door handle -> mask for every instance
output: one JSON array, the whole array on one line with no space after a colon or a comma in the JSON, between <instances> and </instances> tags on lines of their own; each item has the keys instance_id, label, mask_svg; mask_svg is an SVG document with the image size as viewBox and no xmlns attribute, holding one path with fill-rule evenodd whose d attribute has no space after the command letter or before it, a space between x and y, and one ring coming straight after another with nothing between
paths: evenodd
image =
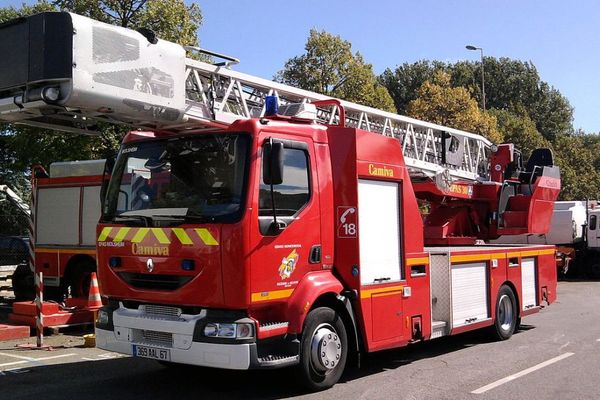
<instances>
[{"instance_id":1,"label":"door handle","mask_svg":"<svg viewBox=\"0 0 600 400\"><path fill-rule=\"evenodd\" d=\"M391 280L391 278L389 277L381 277L383 278L378 278L374 279L374 282L383 282Z\"/></svg>"},{"instance_id":2,"label":"door handle","mask_svg":"<svg viewBox=\"0 0 600 400\"><path fill-rule=\"evenodd\" d=\"M313 245L311 248L309 259L309 263L312 264L317 264L321 262L321 245Z\"/></svg>"}]
</instances>

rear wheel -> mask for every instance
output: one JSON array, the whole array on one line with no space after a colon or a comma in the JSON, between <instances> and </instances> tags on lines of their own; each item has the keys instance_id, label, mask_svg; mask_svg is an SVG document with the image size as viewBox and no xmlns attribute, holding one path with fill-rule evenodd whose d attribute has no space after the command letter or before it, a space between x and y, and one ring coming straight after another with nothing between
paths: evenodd
<instances>
[{"instance_id":1,"label":"rear wheel","mask_svg":"<svg viewBox=\"0 0 600 400\"><path fill-rule=\"evenodd\" d=\"M87 298L89 294L90 283L91 279L91 273L96 271L96 264L90 261L81 261L72 267L67 280L67 284L70 288L71 297L76 298Z\"/></svg>"},{"instance_id":2,"label":"rear wheel","mask_svg":"<svg viewBox=\"0 0 600 400\"><path fill-rule=\"evenodd\" d=\"M30 268L28 264L20 264L13 273L11 280L12 280L12 285L14 296L17 301L23 301L32 300L35 298L35 294L34 275Z\"/></svg>"},{"instance_id":3,"label":"rear wheel","mask_svg":"<svg viewBox=\"0 0 600 400\"><path fill-rule=\"evenodd\" d=\"M498 294L496 306L496 317L494 326L495 330L495 336L500 340L505 340L511 337L516 329L518 321L518 314L515 295L510 287L503 285L500 289Z\"/></svg>"},{"instance_id":4,"label":"rear wheel","mask_svg":"<svg viewBox=\"0 0 600 400\"><path fill-rule=\"evenodd\" d=\"M346 362L348 351L347 335L344 324L339 315L332 309L325 307L320 307L311 311L306 318L301 340L300 369L300 375L304 386L313 391L324 390L334 385L342 375Z\"/></svg>"}]
</instances>

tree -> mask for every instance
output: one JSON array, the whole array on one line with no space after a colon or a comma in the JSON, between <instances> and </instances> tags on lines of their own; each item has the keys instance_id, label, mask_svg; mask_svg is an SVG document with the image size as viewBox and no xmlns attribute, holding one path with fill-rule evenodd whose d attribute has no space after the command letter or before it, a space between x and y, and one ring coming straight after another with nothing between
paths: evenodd
<instances>
[{"instance_id":1,"label":"tree","mask_svg":"<svg viewBox=\"0 0 600 400\"><path fill-rule=\"evenodd\" d=\"M560 200L573 200L600 199L600 173L597 167L600 162L600 138L596 135L588 135L582 132L577 132L570 135L564 135L558 136L554 142L554 147L557 165L560 166L562 186L560 196Z\"/></svg>"},{"instance_id":2,"label":"tree","mask_svg":"<svg viewBox=\"0 0 600 400\"><path fill-rule=\"evenodd\" d=\"M59 9L69 11L111 24L134 29L147 28L154 30L160 38L184 45L197 45L198 41L196 33L197 28L202 22L202 14L198 5L194 3L188 6L183 0L56 0L52 3Z\"/></svg>"},{"instance_id":3,"label":"tree","mask_svg":"<svg viewBox=\"0 0 600 400\"><path fill-rule=\"evenodd\" d=\"M312 29L305 46L306 53L289 59L283 68L276 76L276 80L293 86L388 111L395 112L394 103L386 88L379 83L373 71L372 65L366 63L360 53L352 53L351 43L329 33Z\"/></svg>"},{"instance_id":4,"label":"tree","mask_svg":"<svg viewBox=\"0 0 600 400\"><path fill-rule=\"evenodd\" d=\"M535 125L528 115L523 109L513 112L506 110L500 110L492 109L489 113L496 117L499 130L502 134L506 143L511 143L515 144L516 148L520 150L525 160L527 160L532 151L537 148L547 148L551 147L551 143L540 134Z\"/></svg>"},{"instance_id":5,"label":"tree","mask_svg":"<svg viewBox=\"0 0 600 400\"><path fill-rule=\"evenodd\" d=\"M399 66L393 71L388 67L379 78L380 83L387 88L393 99L396 108L399 114L407 115L407 108L409 103L417 98L417 92L425 82L433 80L434 72L446 69L445 63L434 61L422 60L411 64L407 62Z\"/></svg>"},{"instance_id":6,"label":"tree","mask_svg":"<svg viewBox=\"0 0 600 400\"><path fill-rule=\"evenodd\" d=\"M494 143L501 143L503 138L497 127L496 118L479 110L476 102L464 87L451 87L449 75L442 71L436 71L432 81L426 81L417 91L417 98L409 103L407 109L408 114L415 118L483 135Z\"/></svg>"},{"instance_id":7,"label":"tree","mask_svg":"<svg viewBox=\"0 0 600 400\"><path fill-rule=\"evenodd\" d=\"M544 138L552 140L558 135L572 133L573 110L567 99L556 89L542 81L535 66L530 62L501 58L485 57L484 62L487 109L497 109L520 113L524 110ZM380 82L387 87L400 113L404 113L409 102L414 100L416 91L426 80L430 80L434 73L441 70L449 74L452 87L464 87L481 105L481 63L465 61L450 63L423 60L411 64L405 63L393 70L388 69L380 77Z\"/></svg>"}]
</instances>

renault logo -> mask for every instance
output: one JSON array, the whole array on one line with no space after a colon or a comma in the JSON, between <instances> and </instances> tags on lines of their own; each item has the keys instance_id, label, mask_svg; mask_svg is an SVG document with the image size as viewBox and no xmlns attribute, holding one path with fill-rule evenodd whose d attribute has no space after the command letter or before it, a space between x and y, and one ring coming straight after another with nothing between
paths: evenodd
<instances>
[{"instance_id":1,"label":"renault logo","mask_svg":"<svg viewBox=\"0 0 600 400\"><path fill-rule=\"evenodd\" d=\"M150 258L149 258L146 263L146 267L148 272L152 272L154 269L154 264L152 259Z\"/></svg>"}]
</instances>

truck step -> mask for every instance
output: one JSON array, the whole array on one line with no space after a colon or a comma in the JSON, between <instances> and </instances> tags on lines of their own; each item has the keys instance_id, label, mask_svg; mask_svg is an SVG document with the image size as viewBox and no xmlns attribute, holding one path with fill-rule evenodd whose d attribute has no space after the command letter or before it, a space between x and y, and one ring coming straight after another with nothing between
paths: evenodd
<instances>
[{"instance_id":1,"label":"truck step","mask_svg":"<svg viewBox=\"0 0 600 400\"><path fill-rule=\"evenodd\" d=\"M278 336L282 335L287 333L289 322L264 322L259 326L258 331L258 339L264 339L269 337Z\"/></svg>"},{"instance_id":2,"label":"truck step","mask_svg":"<svg viewBox=\"0 0 600 400\"><path fill-rule=\"evenodd\" d=\"M263 357L259 357L258 360L261 367L280 367L286 365L293 365L299 362L299 355L288 356L290 355L268 355Z\"/></svg>"},{"instance_id":3,"label":"truck step","mask_svg":"<svg viewBox=\"0 0 600 400\"><path fill-rule=\"evenodd\" d=\"M447 335L447 331L446 329L447 323L444 321L432 321L432 328L431 339L442 337Z\"/></svg>"}]
</instances>

